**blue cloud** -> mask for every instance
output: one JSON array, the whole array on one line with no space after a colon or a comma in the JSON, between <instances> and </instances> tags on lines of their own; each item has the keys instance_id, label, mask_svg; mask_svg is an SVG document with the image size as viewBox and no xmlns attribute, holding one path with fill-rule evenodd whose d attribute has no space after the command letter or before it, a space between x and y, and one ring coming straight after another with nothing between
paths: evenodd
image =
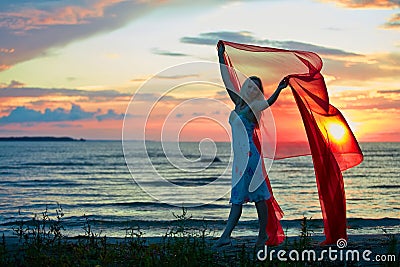
<instances>
[{"instance_id":1,"label":"blue cloud","mask_svg":"<svg viewBox=\"0 0 400 267\"><path fill-rule=\"evenodd\" d=\"M226 31L220 31L218 32L211 32L201 33L195 37L183 37L179 40L183 43L203 45L211 45L215 46L219 40L223 40L241 43L272 46L282 48L284 49L312 51L324 55L349 56L362 56L359 54L349 52L339 49L332 48L306 43L295 41L282 41L266 39L259 39L253 36L251 32L247 31L240 31L236 32Z\"/></svg>"},{"instance_id":2,"label":"blue cloud","mask_svg":"<svg viewBox=\"0 0 400 267\"><path fill-rule=\"evenodd\" d=\"M115 90L103 90L91 91L75 89L51 88L44 88L22 87L17 87L24 84L17 81L13 81L8 85L3 88L0 87L0 97L37 97L53 95L74 96L84 96L96 98L108 99L112 99L118 97L130 97L132 94L122 93Z\"/></svg>"},{"instance_id":3,"label":"blue cloud","mask_svg":"<svg viewBox=\"0 0 400 267\"><path fill-rule=\"evenodd\" d=\"M0 117L0 124L23 123L30 123L51 122L72 121L76 121L92 119L97 119L98 121L109 120L118 120L123 119L124 114L118 114L113 110L109 109L107 113L103 114L97 114L100 112L92 112L84 111L80 106L76 105L72 105L71 109L67 110L63 108L59 108L52 110L48 108L43 112L27 108L23 106L17 107L11 111L7 116Z\"/></svg>"},{"instance_id":4,"label":"blue cloud","mask_svg":"<svg viewBox=\"0 0 400 267\"><path fill-rule=\"evenodd\" d=\"M124 114L119 114L115 113L115 111L111 109L110 108L106 114L98 115L97 114L96 118L98 121L109 120L109 119L114 120L122 120L124 118Z\"/></svg>"},{"instance_id":5,"label":"blue cloud","mask_svg":"<svg viewBox=\"0 0 400 267\"><path fill-rule=\"evenodd\" d=\"M189 56L188 54L177 52L173 52L165 50L163 50L156 48L154 48L151 50L153 54L160 55L171 56L178 57Z\"/></svg>"}]
</instances>

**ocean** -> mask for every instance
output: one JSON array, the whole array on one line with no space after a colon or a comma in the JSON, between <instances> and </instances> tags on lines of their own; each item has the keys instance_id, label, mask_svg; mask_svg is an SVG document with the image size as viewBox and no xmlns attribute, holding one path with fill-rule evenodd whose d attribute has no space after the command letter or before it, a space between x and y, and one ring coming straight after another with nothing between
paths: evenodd
<instances>
[{"instance_id":1,"label":"ocean","mask_svg":"<svg viewBox=\"0 0 400 267\"><path fill-rule=\"evenodd\" d=\"M212 153L200 156L199 143L179 143L185 157L165 158L160 142L146 142L147 153L155 171L163 177L154 179L153 174L140 164L130 171L127 166L121 141L58 142L0 142L0 231L6 235L12 235L18 221L28 222L36 215L40 218L42 213L47 207L49 214L53 216L58 204L62 207L64 215L62 220L65 227L65 235L72 236L82 234L86 216L92 225L93 230L108 236L123 237L127 228L140 226L145 236L163 236L176 221L176 216L182 214L182 205L169 205L177 194L159 184L161 178L181 188L193 188L195 193L187 194L188 201L202 199L200 187L207 185L207 191L212 198L207 198L206 204L188 205L187 214L192 217L189 223L194 227L208 226L217 235L223 230L229 212L230 167L231 150L230 143L216 143L216 161ZM400 232L400 143L360 143L365 158L361 164L343 173L347 203L348 234L380 234ZM315 234L322 234L323 229L317 190L311 156L300 157L274 161L269 173L274 194L284 213L282 224L288 236L299 235L300 222L303 217L311 218L310 224ZM245 204L242 216L233 236L257 235L257 215L254 204ZM144 160L140 154L135 154L135 148L140 149L140 141L130 143L130 160L140 163ZM214 187L209 185L212 181L221 181Z\"/></svg>"}]
</instances>

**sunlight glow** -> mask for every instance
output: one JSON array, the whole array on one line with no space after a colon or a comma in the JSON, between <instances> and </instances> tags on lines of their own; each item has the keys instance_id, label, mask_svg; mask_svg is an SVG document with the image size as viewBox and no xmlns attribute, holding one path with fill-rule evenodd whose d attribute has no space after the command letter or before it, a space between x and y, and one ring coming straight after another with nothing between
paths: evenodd
<instances>
[{"instance_id":1,"label":"sunlight glow","mask_svg":"<svg viewBox=\"0 0 400 267\"><path fill-rule=\"evenodd\" d=\"M333 137L334 141L338 142L342 142L344 139L346 131L342 124L336 123L330 123L327 128L328 128L328 130L329 136Z\"/></svg>"}]
</instances>

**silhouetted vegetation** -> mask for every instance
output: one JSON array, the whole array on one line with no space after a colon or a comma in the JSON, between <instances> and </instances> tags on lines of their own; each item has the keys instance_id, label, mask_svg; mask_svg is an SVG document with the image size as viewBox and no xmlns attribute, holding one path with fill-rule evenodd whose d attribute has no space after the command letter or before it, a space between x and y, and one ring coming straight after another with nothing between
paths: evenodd
<instances>
[{"instance_id":1,"label":"silhouetted vegetation","mask_svg":"<svg viewBox=\"0 0 400 267\"><path fill-rule=\"evenodd\" d=\"M18 239L18 244L6 245L6 239L3 234L0 246L0 266L208 266L343 266L362 266L361 262L332 262L327 260L321 261L279 261L275 256L272 260L261 261L257 260L257 254L252 245L243 244L235 247L231 247L214 250L212 248L214 232L208 227L205 221L201 227L192 227L191 216L187 214L187 210L182 207L182 214L173 214L177 221L167 231L159 243L149 243L142 229L138 226L133 226L125 229L125 237L120 239L110 239L94 229L89 218L84 214L83 234L73 238L69 238L63 234L65 230L63 223L63 208L59 205L51 216L47 208L39 215L34 216L31 221L16 220L13 230ZM300 250L309 249L315 246L311 237L310 223L311 219L303 218L301 225L300 236L292 243L286 240L280 248L290 248ZM388 251L393 253L397 250L396 246L397 241L393 235L388 244Z\"/></svg>"}]
</instances>

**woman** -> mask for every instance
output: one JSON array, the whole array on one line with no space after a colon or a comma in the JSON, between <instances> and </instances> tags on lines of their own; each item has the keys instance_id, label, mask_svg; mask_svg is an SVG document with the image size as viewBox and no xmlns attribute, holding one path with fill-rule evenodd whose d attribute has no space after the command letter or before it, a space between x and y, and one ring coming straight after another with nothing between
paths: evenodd
<instances>
[{"instance_id":1,"label":"woman","mask_svg":"<svg viewBox=\"0 0 400 267\"><path fill-rule=\"evenodd\" d=\"M253 76L249 78L244 82L239 94L233 91L233 85L230 80L228 68L224 62L224 57L225 49L224 44L220 42L218 48L218 54L219 58L221 75L228 93L236 108L231 113L229 119L232 130L232 145L234 153L234 157L232 169L232 186L230 202L232 204L226 227L223 233L214 246L215 247L220 247L231 243L231 234L241 215L243 203L250 202L254 202L257 210L259 222L259 232L255 246L260 247L264 245L268 239L266 232L268 209L265 201L269 199L271 195L265 182L261 162L262 158L258 150L253 141L253 135L255 127L258 127L258 122L262 111L272 105L277 99L282 89L286 88L288 84L288 80L286 77L281 81L276 90L268 100L264 99L262 83L258 77Z\"/></svg>"}]
</instances>

